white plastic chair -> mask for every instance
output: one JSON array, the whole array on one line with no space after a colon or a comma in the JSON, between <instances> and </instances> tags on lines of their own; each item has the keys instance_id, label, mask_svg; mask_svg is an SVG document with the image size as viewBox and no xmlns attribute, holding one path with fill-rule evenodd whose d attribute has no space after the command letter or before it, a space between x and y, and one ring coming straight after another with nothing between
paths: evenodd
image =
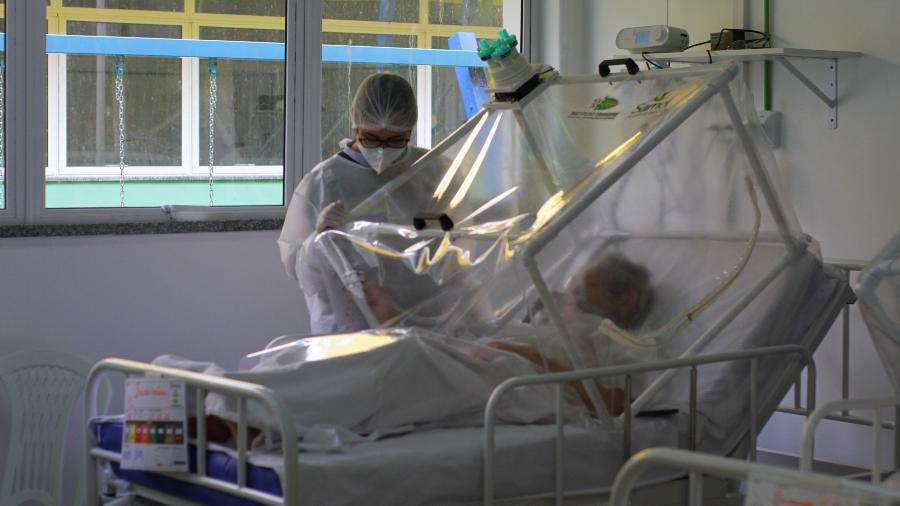
<instances>
[{"instance_id":1,"label":"white plastic chair","mask_svg":"<svg viewBox=\"0 0 900 506\"><path fill-rule=\"evenodd\" d=\"M24 503L34 503L49 506L55 506L64 502L59 498L66 435L71 408L82 391L92 363L78 355L54 350L30 350L16 353L0 358L0 382L5 388L10 407L9 443L0 490L0 506L17 506Z\"/></svg>"}]
</instances>

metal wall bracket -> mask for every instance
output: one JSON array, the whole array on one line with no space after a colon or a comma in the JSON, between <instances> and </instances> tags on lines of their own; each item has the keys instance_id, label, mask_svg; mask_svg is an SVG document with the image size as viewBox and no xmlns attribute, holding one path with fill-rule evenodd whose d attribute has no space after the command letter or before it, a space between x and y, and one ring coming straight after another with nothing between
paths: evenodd
<instances>
[{"instance_id":1,"label":"metal wall bracket","mask_svg":"<svg viewBox=\"0 0 900 506\"><path fill-rule=\"evenodd\" d=\"M828 109L827 126L832 129L836 129L838 124L838 59L826 59L818 60L825 66L826 74L821 85L815 83L784 56L774 58L779 62L824 103Z\"/></svg>"},{"instance_id":2,"label":"metal wall bracket","mask_svg":"<svg viewBox=\"0 0 900 506\"><path fill-rule=\"evenodd\" d=\"M842 58L855 58L861 56L861 52L789 48L761 48L757 49L700 51L693 51L670 53L652 53L652 60L658 63L667 62L674 62L694 64L706 64L730 60L744 63L751 62L777 60L821 100L825 103L827 110L826 124L832 129L836 129L838 125L838 60ZM818 71L812 75L823 76L812 79L792 62L796 59L802 59L812 65L824 65L824 74Z\"/></svg>"}]
</instances>

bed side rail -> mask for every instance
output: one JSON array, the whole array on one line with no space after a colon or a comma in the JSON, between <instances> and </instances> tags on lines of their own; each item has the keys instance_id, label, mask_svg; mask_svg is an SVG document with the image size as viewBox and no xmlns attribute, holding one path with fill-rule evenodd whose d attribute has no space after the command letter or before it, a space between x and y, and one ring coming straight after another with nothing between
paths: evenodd
<instances>
[{"instance_id":1,"label":"bed side rail","mask_svg":"<svg viewBox=\"0 0 900 506\"><path fill-rule=\"evenodd\" d=\"M698 367L703 365L739 361L750 361L750 436L751 458L755 459L756 436L760 429L757 417L757 392L758 360L763 357L782 355L797 355L806 369L808 383L815 385L816 369L811 352L800 345L781 345L761 348L636 364L623 365L555 373L547 373L513 377L503 382L494 389L487 403L484 423L485 427L483 449L483 505L488 506L494 503L494 486L493 478L495 445L496 415L500 400L506 393L517 388L552 384L556 386L555 421L556 428L555 449L555 493L558 505L563 495L563 438L562 401L565 384L573 381L596 380L612 377L625 376L625 399L631 399L632 375L643 373L690 368L689 399L689 446L692 451L696 448L697 426L697 401ZM631 429L633 417L631 403L625 402L622 416L624 426L623 443L625 460L631 456ZM815 389L807 389L807 407L811 411L815 405Z\"/></svg>"},{"instance_id":2,"label":"bed side rail","mask_svg":"<svg viewBox=\"0 0 900 506\"><path fill-rule=\"evenodd\" d=\"M867 424L873 427L871 439L872 443L872 455L871 480L874 485L880 483L882 471L880 458L881 442L881 428L893 429L894 433L893 444L894 469L900 468L900 431L896 429L896 424L900 419L900 397L883 397L880 398L854 399L850 400L844 399L830 402L813 411L806 420L802 433L800 460L800 471L813 471L814 445L815 431L822 420L831 419L830 415L837 412L846 413L852 410L867 410L873 413L873 419ZM882 423L881 416L881 409L894 407L895 417L895 423L890 425Z\"/></svg>"},{"instance_id":3,"label":"bed side rail","mask_svg":"<svg viewBox=\"0 0 900 506\"><path fill-rule=\"evenodd\" d=\"M85 418L90 419L94 414L92 395L101 377L109 373L148 375L183 380L188 388L192 388L196 394L197 441L197 473L160 473L169 477L268 505L277 506L298 504L299 496L297 479L282 479L282 498L247 488L248 443L247 438L247 404L250 399L261 403L273 418L280 433L284 462L285 477L296 477L298 470L297 435L293 424L279 397L267 387L247 382L122 359L110 358L98 362L91 371L88 377L85 399ZM238 472L236 484L206 476L206 460L207 448L205 414L205 398L210 391L237 398L238 404ZM94 437L85 437L85 461L87 473L85 504L98 504L97 482L97 463L101 461L120 462L120 455L95 447Z\"/></svg>"},{"instance_id":4,"label":"bed side rail","mask_svg":"<svg viewBox=\"0 0 900 506\"><path fill-rule=\"evenodd\" d=\"M879 487L868 483L819 474L798 471L728 458L670 448L651 448L639 452L622 467L614 481L609 506L626 506L630 495L642 475L653 469L669 469L687 471L689 479L689 506L699 506L703 504L702 485L703 476L708 475L737 480L744 480L754 478L815 491L826 491L837 494L847 494L854 498L869 500L874 504L886 504L889 499L900 500L900 490Z\"/></svg>"}]
</instances>

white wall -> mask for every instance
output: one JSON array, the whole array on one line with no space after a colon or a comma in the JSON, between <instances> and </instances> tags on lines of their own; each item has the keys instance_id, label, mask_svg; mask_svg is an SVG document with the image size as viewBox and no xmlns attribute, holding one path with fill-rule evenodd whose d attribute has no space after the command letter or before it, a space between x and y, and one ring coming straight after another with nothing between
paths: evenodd
<instances>
[{"instance_id":1,"label":"white wall","mask_svg":"<svg viewBox=\"0 0 900 506\"><path fill-rule=\"evenodd\" d=\"M773 107L784 114L782 148L778 156L789 178L790 190L797 213L806 231L819 240L825 256L870 259L900 227L900 142L900 90L896 84L900 78L900 33L893 27L900 18L900 3L890 0L859 0L852 2L830 0L774 1L774 22L775 44L780 46L854 50L864 52L864 57L839 62L839 129L825 129L826 113L821 105L796 79L780 66L774 68ZM853 318L854 343L851 359L852 396L889 395L891 387L858 319ZM831 424L826 427L818 441L817 453L830 460L842 460L859 465L868 465L870 444L860 429ZM819 384L828 399L840 397L838 347L833 339L816 357L822 371ZM790 452L796 448L796 440L788 430L795 421L779 416L771 424L760 444ZM812 73L817 70L813 65L803 64Z\"/></svg>"},{"instance_id":2,"label":"white wall","mask_svg":"<svg viewBox=\"0 0 900 506\"><path fill-rule=\"evenodd\" d=\"M840 95L839 130L827 129L825 107L782 67L776 64L773 77L773 108L784 113L782 147L776 153L786 177L790 195L803 228L821 242L824 256L869 259L900 227L900 88L900 32L893 26L900 17L900 3L893 0L773 0L775 46L862 51L864 57L840 62L839 87ZM666 0L548 0L539 2L542 12L539 57L564 72L595 72L598 61L623 52L615 48L615 34L623 27L666 22ZM670 0L668 23L689 29L693 43L708 39L709 33L738 24L746 17L746 28L762 29L762 1ZM851 362L852 396L887 395L890 387L859 319L854 309ZM854 427L828 425L817 447L817 457L859 465L869 465L868 444L864 431ZM820 371L820 402L840 397L840 362L838 336L834 331L816 357ZM798 419L777 415L759 440L763 448L790 453L797 451ZM750 68L758 105L762 108L761 63ZM802 61L797 64L815 77L822 75L822 65Z\"/></svg>"},{"instance_id":3,"label":"white wall","mask_svg":"<svg viewBox=\"0 0 900 506\"><path fill-rule=\"evenodd\" d=\"M623 27L666 23L667 15L666 0L532 0L538 15L536 25L538 30L536 43L540 62L552 65L563 73L597 72L599 62L624 52L615 47L615 35ZM736 11L743 11L728 1L716 0L670 0L668 8L669 24L685 28L692 34L692 42L706 40L709 32L720 29L723 24L731 27Z\"/></svg>"},{"instance_id":4,"label":"white wall","mask_svg":"<svg viewBox=\"0 0 900 506\"><path fill-rule=\"evenodd\" d=\"M309 320L298 286L283 273L276 244L277 231L228 233L54 238L0 239L0 355L31 348L49 348L76 352L92 360L117 357L148 361L161 354L169 353L236 366L241 356L264 346L269 339L287 333L306 332ZM8 428L7 404L0 398L0 470L3 466ZM77 448L70 445L70 470L79 468L74 452Z\"/></svg>"},{"instance_id":5,"label":"white wall","mask_svg":"<svg viewBox=\"0 0 900 506\"><path fill-rule=\"evenodd\" d=\"M900 31L896 30L896 23L900 18L900 3L890 0L858 0L851 2L832 0L775 1L775 43L787 47L805 47L855 50L865 53L862 58L840 61L839 88L840 93L839 130L824 129L825 112L817 101L783 68L775 66L774 107L785 114L782 162L790 175L795 206L806 229L821 241L827 255L844 257L871 258L900 227L900 145L897 141L900 128L900 51Z\"/></svg>"},{"instance_id":6,"label":"white wall","mask_svg":"<svg viewBox=\"0 0 900 506\"><path fill-rule=\"evenodd\" d=\"M277 232L241 232L235 233L9 239L0 240L0 326L0 355L24 348L52 348L73 351L94 359L112 356L148 360L163 352L176 353L235 365L239 355L258 349L274 336L307 329L305 305L297 285L283 274L275 241Z\"/></svg>"}]
</instances>

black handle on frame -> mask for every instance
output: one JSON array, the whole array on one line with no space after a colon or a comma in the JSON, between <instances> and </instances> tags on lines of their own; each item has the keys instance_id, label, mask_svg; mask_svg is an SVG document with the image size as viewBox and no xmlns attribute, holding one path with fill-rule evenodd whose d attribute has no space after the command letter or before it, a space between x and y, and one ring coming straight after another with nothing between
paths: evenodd
<instances>
[{"instance_id":1,"label":"black handle on frame","mask_svg":"<svg viewBox=\"0 0 900 506\"><path fill-rule=\"evenodd\" d=\"M437 221L443 231L451 231L454 227L454 222L446 213L438 212L423 212L413 216L413 225L416 230L422 230L427 228L429 221Z\"/></svg>"},{"instance_id":2,"label":"black handle on frame","mask_svg":"<svg viewBox=\"0 0 900 506\"><path fill-rule=\"evenodd\" d=\"M640 69L637 63L632 58L623 58L621 59L617 59L603 60L599 65L599 73L601 77L607 77L610 73L610 66L617 65L624 65L630 75L634 75L638 73Z\"/></svg>"}]
</instances>

